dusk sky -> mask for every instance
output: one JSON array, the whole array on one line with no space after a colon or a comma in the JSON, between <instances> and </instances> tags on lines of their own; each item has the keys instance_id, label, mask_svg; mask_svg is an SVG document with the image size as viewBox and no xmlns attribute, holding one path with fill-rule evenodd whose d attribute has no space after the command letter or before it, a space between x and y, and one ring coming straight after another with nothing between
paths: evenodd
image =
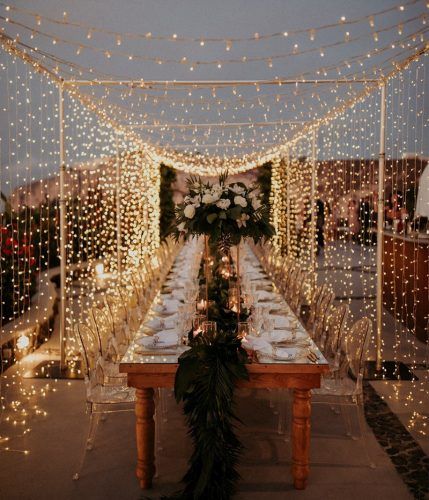
<instances>
[{"instance_id":1,"label":"dusk sky","mask_svg":"<svg viewBox=\"0 0 429 500\"><path fill-rule=\"evenodd\" d=\"M49 0L22 0L9 3L18 10L5 11L5 4L0 4L0 15L59 38L54 45L49 37L36 35L31 39L31 29L1 21L0 26L12 37L19 33L21 42L43 50L60 58L111 76L116 79L173 80L250 80L282 78L295 79L304 74L309 78L320 78L316 71L321 68L342 67L342 74L347 75L344 64L362 55L360 72L365 68L370 78L372 69L378 62L405 52L397 47L369 59L365 55L377 47L385 47L400 38L427 28L422 22L422 14L429 13L424 1L404 2L404 7L374 18L374 28L365 16L399 5L398 0L359 1L351 0L215 0L146 0L142 1L84 0L67 1ZM331 106L335 96L344 97L344 87L333 93L330 86L305 89L304 97L297 98L295 85L280 88L276 85L258 88L195 89L190 96L188 90L169 90L165 102L160 90L148 91L149 99L143 101L134 94L121 100L119 90L110 90L108 102L124 105L135 112L135 122L160 123L278 122L276 126L263 126L256 128L200 129L197 133L187 130L173 129L165 133L143 129L140 134L150 142L178 148L193 142L197 151L212 143L232 145L206 151L220 155L243 154L255 148L282 143L293 135L288 124L278 125L279 120L310 120L324 115L327 108L320 105L321 101ZM91 39L87 38L87 28L54 25L43 17L61 19L65 10L68 21L123 33L186 37L201 39L203 43L120 38L120 48L114 35L91 33ZM289 36L278 36L267 40L209 43L206 38L255 38L255 34L294 32L304 28L302 33ZM241 60L243 56L248 58L273 56L273 60L232 64L223 63L220 70L216 64L197 64L190 72L191 61L216 61L230 58ZM56 140L57 128L45 134L47 170L55 172L56 151L52 146ZM0 123L2 142L2 163L13 165L15 159L6 146L9 118L3 113ZM179 61L186 57L185 63L132 60L115 54L115 50L147 57ZM30 106L36 109L40 106L41 83L32 81L29 86L33 89ZM1 107L6 108L8 91L4 87L6 79L2 78L0 100ZM97 50L82 49L78 55L76 49L79 43L93 45ZM340 18L347 20L364 19L360 23L340 26ZM39 13L42 20L39 26L34 16L19 10L24 9ZM333 28L311 33L310 29L333 23ZM237 94L253 104L237 106ZM0 62L10 66L10 57L2 52ZM335 69L327 72L328 78L339 77ZM198 105L198 98L210 102L209 106ZM295 43L299 47L296 54L284 56L294 50ZM427 124L428 106L426 100L424 120ZM357 73L357 61L348 73ZM233 145L241 139L246 144L239 147ZM19 63L16 70L19 74L24 66ZM152 102L155 96L161 96L160 102ZM34 151L33 157L38 161L40 154ZM104 51L112 51L112 56L107 58ZM374 30L380 39L374 43ZM55 103L55 96L44 104ZM348 43L343 43L346 36L352 40ZM318 92L320 100L310 94ZM413 150L411 143L403 149ZM426 142L424 153L429 154ZM362 88L356 85L354 91Z\"/></svg>"}]
</instances>

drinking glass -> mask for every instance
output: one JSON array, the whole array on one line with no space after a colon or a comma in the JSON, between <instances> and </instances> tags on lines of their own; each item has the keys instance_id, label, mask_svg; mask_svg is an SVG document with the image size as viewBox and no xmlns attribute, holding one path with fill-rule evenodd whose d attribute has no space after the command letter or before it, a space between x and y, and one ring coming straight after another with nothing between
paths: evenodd
<instances>
[{"instance_id":1,"label":"drinking glass","mask_svg":"<svg viewBox=\"0 0 429 500\"><path fill-rule=\"evenodd\" d=\"M237 336L240 338L245 338L249 333L249 323L247 322L239 322L238 325L237 332Z\"/></svg>"},{"instance_id":2,"label":"drinking glass","mask_svg":"<svg viewBox=\"0 0 429 500\"><path fill-rule=\"evenodd\" d=\"M216 322L212 321L204 321L202 325L202 331L203 335L209 339L213 339L216 335L217 331L217 326Z\"/></svg>"}]
</instances>

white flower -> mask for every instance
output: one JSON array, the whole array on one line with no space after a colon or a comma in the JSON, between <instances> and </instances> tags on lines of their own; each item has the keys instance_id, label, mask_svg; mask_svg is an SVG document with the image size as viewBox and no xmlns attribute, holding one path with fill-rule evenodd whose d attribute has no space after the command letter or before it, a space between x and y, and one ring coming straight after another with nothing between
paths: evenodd
<instances>
[{"instance_id":1,"label":"white flower","mask_svg":"<svg viewBox=\"0 0 429 500\"><path fill-rule=\"evenodd\" d=\"M186 232L186 227L185 229L186 223L184 222L180 222L182 223L178 224L177 228L179 232Z\"/></svg>"},{"instance_id":2,"label":"white flower","mask_svg":"<svg viewBox=\"0 0 429 500\"><path fill-rule=\"evenodd\" d=\"M220 198L222 193L220 192L216 192L212 194L212 196L213 202L217 202Z\"/></svg>"},{"instance_id":3,"label":"white flower","mask_svg":"<svg viewBox=\"0 0 429 500\"><path fill-rule=\"evenodd\" d=\"M228 209L231 203L229 199L219 199L221 200L217 201L216 206L221 209L224 210Z\"/></svg>"},{"instance_id":4,"label":"white flower","mask_svg":"<svg viewBox=\"0 0 429 500\"><path fill-rule=\"evenodd\" d=\"M200 206L201 199L201 195L195 195L192 199L191 197L189 201L197 208Z\"/></svg>"},{"instance_id":5,"label":"white flower","mask_svg":"<svg viewBox=\"0 0 429 500\"><path fill-rule=\"evenodd\" d=\"M212 186L212 191L213 195L215 193L222 193L223 189L221 185L220 187L220 184L216 184Z\"/></svg>"},{"instance_id":6,"label":"white flower","mask_svg":"<svg viewBox=\"0 0 429 500\"><path fill-rule=\"evenodd\" d=\"M241 228L242 226L246 227L246 221L250 219L250 216L244 213L241 216L241 217L237 222L238 227Z\"/></svg>"},{"instance_id":7,"label":"white flower","mask_svg":"<svg viewBox=\"0 0 429 500\"><path fill-rule=\"evenodd\" d=\"M242 196L237 195L237 196L234 197L234 201L235 205L238 205L244 208L245 207L247 206L247 202L245 198Z\"/></svg>"},{"instance_id":8,"label":"white flower","mask_svg":"<svg viewBox=\"0 0 429 500\"><path fill-rule=\"evenodd\" d=\"M206 204L210 204L216 201L211 193L205 193L202 197L202 203Z\"/></svg>"},{"instance_id":9,"label":"white flower","mask_svg":"<svg viewBox=\"0 0 429 500\"><path fill-rule=\"evenodd\" d=\"M194 205L190 204L185 207L184 212L185 217L191 219L194 217L195 213L196 210Z\"/></svg>"},{"instance_id":10,"label":"white flower","mask_svg":"<svg viewBox=\"0 0 429 500\"><path fill-rule=\"evenodd\" d=\"M261 203L260 199L255 197L256 198L252 198L252 201L251 201L253 209L256 210L257 210L261 207L262 203Z\"/></svg>"},{"instance_id":11,"label":"white flower","mask_svg":"<svg viewBox=\"0 0 429 500\"><path fill-rule=\"evenodd\" d=\"M231 185L229 189L233 192L238 195L241 195L245 190L246 189L242 187L237 184Z\"/></svg>"}]
</instances>

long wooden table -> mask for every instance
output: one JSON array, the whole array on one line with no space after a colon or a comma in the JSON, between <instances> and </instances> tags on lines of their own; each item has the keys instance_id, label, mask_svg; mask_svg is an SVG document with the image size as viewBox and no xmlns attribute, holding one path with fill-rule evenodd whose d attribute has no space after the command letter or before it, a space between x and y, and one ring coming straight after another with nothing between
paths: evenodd
<instances>
[{"instance_id":1,"label":"long wooden table","mask_svg":"<svg viewBox=\"0 0 429 500\"><path fill-rule=\"evenodd\" d=\"M292 443L292 472L295 489L305 489L309 471L310 427L311 405L311 389L320 387L321 375L329 369L324 359L319 363L254 363L247 366L250 376L249 380L239 385L243 387L254 388L282 388L293 389L293 416L291 433ZM128 385L136 389L136 403L135 407L136 421L137 465L136 472L141 487L145 489L151 487L155 471L155 455L154 451L155 429L154 411L155 413L154 388L173 388L175 375L178 365L173 362L167 362L173 357L167 356L161 360L149 356L147 360L137 355L135 359L126 358L120 365L120 372L127 373Z\"/></svg>"}]
</instances>

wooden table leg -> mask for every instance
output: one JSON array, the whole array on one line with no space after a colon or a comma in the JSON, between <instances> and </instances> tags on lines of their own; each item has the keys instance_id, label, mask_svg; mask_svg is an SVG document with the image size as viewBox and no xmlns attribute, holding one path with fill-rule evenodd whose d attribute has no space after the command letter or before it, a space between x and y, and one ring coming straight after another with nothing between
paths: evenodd
<instances>
[{"instance_id":1,"label":"wooden table leg","mask_svg":"<svg viewBox=\"0 0 429 500\"><path fill-rule=\"evenodd\" d=\"M155 432L155 427L154 414L155 410L154 395L154 389L150 388L136 389L136 402L135 406L136 422L137 463L136 474L139 480L141 488L145 489L152 487L152 482L155 472L154 450Z\"/></svg>"},{"instance_id":2,"label":"wooden table leg","mask_svg":"<svg viewBox=\"0 0 429 500\"><path fill-rule=\"evenodd\" d=\"M295 489L305 489L307 480L309 473L309 459L310 437L310 426L311 404L310 399L311 395L310 390L296 389L294 391L292 434L292 472Z\"/></svg>"}]
</instances>

